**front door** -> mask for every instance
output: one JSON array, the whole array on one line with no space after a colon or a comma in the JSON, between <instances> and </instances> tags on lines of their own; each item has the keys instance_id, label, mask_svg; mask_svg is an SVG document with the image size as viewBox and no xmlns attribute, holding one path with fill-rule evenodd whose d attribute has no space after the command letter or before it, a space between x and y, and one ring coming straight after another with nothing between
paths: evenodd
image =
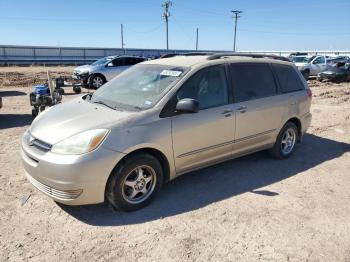
<instances>
[{"instance_id":1,"label":"front door","mask_svg":"<svg viewBox=\"0 0 350 262\"><path fill-rule=\"evenodd\" d=\"M324 56L320 56L313 60L311 64L310 75L316 75L326 70L327 69L326 58Z\"/></svg>"},{"instance_id":2,"label":"front door","mask_svg":"<svg viewBox=\"0 0 350 262\"><path fill-rule=\"evenodd\" d=\"M176 115L172 117L172 131L173 147L176 170L178 174L231 157L235 126L235 115L233 111L233 106L229 101L229 93L224 64L219 66L213 66L199 71L184 84L177 94L177 101L186 98L190 98L198 100L200 105L200 111L197 113Z\"/></svg>"}]
</instances>

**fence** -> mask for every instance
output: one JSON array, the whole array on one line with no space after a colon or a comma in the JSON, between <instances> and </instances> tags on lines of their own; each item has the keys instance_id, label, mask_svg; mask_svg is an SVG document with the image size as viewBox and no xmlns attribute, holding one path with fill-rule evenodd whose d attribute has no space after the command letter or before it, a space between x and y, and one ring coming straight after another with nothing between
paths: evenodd
<instances>
[{"instance_id":1,"label":"fence","mask_svg":"<svg viewBox=\"0 0 350 262\"><path fill-rule=\"evenodd\" d=\"M176 50L154 49L135 49L107 48L68 47L38 46L26 46L4 45L0 45L0 65L32 65L30 64L65 65L70 64L77 65L90 63L102 57L113 55L123 55L123 54L147 57L158 57L164 54L171 53L180 53L194 52L194 50ZM350 51L305 51L311 54L336 55L346 55L350 56ZM294 51L246 51L243 53L256 53L273 54L287 56ZM205 50L201 50L198 52L233 52L231 51Z\"/></svg>"}]
</instances>

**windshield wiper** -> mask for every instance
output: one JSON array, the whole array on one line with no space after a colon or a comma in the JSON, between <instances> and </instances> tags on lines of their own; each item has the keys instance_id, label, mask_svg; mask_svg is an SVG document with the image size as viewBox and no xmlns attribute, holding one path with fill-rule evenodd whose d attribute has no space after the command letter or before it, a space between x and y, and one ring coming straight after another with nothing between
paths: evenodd
<instances>
[{"instance_id":1,"label":"windshield wiper","mask_svg":"<svg viewBox=\"0 0 350 262\"><path fill-rule=\"evenodd\" d=\"M98 101L91 101L94 103L103 105L114 110L116 110L116 108L110 105L109 105L104 102L100 100L96 100Z\"/></svg>"}]
</instances>

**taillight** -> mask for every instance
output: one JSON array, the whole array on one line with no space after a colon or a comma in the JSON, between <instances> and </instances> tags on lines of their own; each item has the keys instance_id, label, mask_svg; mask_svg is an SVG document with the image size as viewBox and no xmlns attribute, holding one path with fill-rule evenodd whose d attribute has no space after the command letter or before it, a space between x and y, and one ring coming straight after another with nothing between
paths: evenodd
<instances>
[{"instance_id":1,"label":"taillight","mask_svg":"<svg viewBox=\"0 0 350 262\"><path fill-rule=\"evenodd\" d=\"M311 99L312 97L312 92L310 88L308 88L306 89L308 97Z\"/></svg>"}]
</instances>

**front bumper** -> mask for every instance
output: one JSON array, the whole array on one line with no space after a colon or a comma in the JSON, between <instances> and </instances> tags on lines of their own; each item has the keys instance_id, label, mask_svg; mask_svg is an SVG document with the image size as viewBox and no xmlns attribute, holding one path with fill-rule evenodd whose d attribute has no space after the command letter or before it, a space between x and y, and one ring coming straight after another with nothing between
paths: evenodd
<instances>
[{"instance_id":1,"label":"front bumper","mask_svg":"<svg viewBox=\"0 0 350 262\"><path fill-rule=\"evenodd\" d=\"M81 83L84 85L82 86L87 86L89 77L89 73L81 74L73 73L72 77L74 80L81 81Z\"/></svg>"},{"instance_id":2,"label":"front bumper","mask_svg":"<svg viewBox=\"0 0 350 262\"><path fill-rule=\"evenodd\" d=\"M320 80L324 80L324 79L333 81L340 80L345 77L343 76L345 75L337 74L327 74L321 73L318 75L318 79Z\"/></svg>"},{"instance_id":3,"label":"front bumper","mask_svg":"<svg viewBox=\"0 0 350 262\"><path fill-rule=\"evenodd\" d=\"M60 155L49 152L44 152L34 147L27 145L22 140L22 146L21 155L24 169L31 184L42 192L58 202L69 205L75 205L94 204L104 202L105 189L108 178L116 164L121 160L124 154L100 147L92 152L82 155Z\"/></svg>"}]
</instances>

